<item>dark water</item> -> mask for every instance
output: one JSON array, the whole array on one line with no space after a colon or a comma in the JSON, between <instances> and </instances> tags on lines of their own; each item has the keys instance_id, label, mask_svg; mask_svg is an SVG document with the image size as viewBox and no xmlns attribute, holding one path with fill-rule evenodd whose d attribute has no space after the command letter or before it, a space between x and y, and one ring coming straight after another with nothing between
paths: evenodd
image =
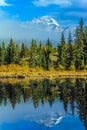
<instances>
[{"instance_id":1,"label":"dark water","mask_svg":"<svg viewBox=\"0 0 87 130\"><path fill-rule=\"evenodd\" d=\"M45 80L36 81L32 80L27 83L22 82L18 84L13 85L9 83L0 83L0 130L87 130L87 79L56 79L53 81L47 80L49 79L43 79Z\"/></svg>"}]
</instances>

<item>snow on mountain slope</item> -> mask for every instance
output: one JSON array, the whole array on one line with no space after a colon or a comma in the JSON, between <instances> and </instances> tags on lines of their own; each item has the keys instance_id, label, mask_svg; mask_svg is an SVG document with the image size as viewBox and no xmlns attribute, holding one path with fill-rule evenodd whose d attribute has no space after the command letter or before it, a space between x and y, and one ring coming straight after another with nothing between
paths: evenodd
<instances>
[{"instance_id":1,"label":"snow on mountain slope","mask_svg":"<svg viewBox=\"0 0 87 130\"><path fill-rule=\"evenodd\" d=\"M8 39L12 37L15 41L16 38L18 41L23 41L23 40L27 41L31 41L32 38L37 39L35 40L41 41L39 40L46 41L49 37L54 44L58 43L59 42L61 37L61 33L64 32L66 40L68 35L68 33L70 29L73 35L75 31L75 27L73 28L66 27L62 27L55 19L49 16L42 16L44 17L36 18L35 18L30 21L19 22L15 21L4 21L3 24L0 20L0 29L4 31L2 31L0 32L1 40L2 38L4 39Z\"/></svg>"},{"instance_id":2,"label":"snow on mountain slope","mask_svg":"<svg viewBox=\"0 0 87 130\"><path fill-rule=\"evenodd\" d=\"M29 21L28 22L21 25L21 26L25 28L25 30L29 29L30 30L29 35L29 36L34 38L37 39L41 40L45 40L49 37L50 39L54 41L54 40L58 42L57 43L60 41L61 33L64 32L66 39L67 37L70 29L73 34L75 30L74 28L64 27L63 27L60 25L59 24L55 19L49 16L44 16L39 18L34 18L33 20Z\"/></svg>"},{"instance_id":3,"label":"snow on mountain slope","mask_svg":"<svg viewBox=\"0 0 87 130\"><path fill-rule=\"evenodd\" d=\"M44 16L38 19L38 18L33 19L30 23L39 24L44 24L46 26L52 26L59 27L59 25L56 20L52 18L49 16Z\"/></svg>"},{"instance_id":4,"label":"snow on mountain slope","mask_svg":"<svg viewBox=\"0 0 87 130\"><path fill-rule=\"evenodd\" d=\"M41 29L46 28L55 29L60 27L60 26L56 20L49 16L44 16L39 18L34 18L33 20L29 21L28 21L26 25L28 26L26 27L32 26L30 27L34 26L32 27L38 27L39 30L42 26L43 28Z\"/></svg>"}]
</instances>

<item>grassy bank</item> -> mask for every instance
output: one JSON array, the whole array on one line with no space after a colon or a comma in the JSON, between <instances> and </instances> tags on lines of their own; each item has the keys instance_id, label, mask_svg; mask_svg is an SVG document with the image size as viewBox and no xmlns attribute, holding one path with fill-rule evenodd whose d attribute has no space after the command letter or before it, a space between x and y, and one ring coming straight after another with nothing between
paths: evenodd
<instances>
[{"instance_id":1,"label":"grassy bank","mask_svg":"<svg viewBox=\"0 0 87 130\"><path fill-rule=\"evenodd\" d=\"M71 71L67 70L69 71L60 70L56 70L52 68L48 71L46 71L41 68L35 68L37 69L30 68L27 66L23 66L12 64L10 65L6 65L0 66L0 78L20 78L18 79L27 78L50 78L65 77L87 77L87 71Z\"/></svg>"}]
</instances>

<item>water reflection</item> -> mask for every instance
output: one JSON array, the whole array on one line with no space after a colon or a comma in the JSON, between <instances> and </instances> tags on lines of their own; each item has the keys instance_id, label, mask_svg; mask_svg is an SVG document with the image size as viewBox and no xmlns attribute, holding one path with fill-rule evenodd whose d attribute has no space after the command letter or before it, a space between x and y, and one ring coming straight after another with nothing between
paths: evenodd
<instances>
[{"instance_id":1,"label":"water reflection","mask_svg":"<svg viewBox=\"0 0 87 130\"><path fill-rule=\"evenodd\" d=\"M48 102L51 108L55 103L55 102L57 99L61 102L62 102L64 109L64 113L63 111L62 115L58 115L61 113L57 113L57 117L57 118L54 117L54 115L50 121L49 119L49 115L46 119L45 126L49 125L50 126L56 124L57 124L58 121L62 120L63 116L68 113L69 114L68 108L69 110L70 108L70 114L75 115L79 115L79 119L83 122L86 129L87 130L87 80L85 79L65 79L59 80L61 79L56 79L52 81L48 79L45 79L41 80L30 80L28 83L24 82L14 84L8 83L0 83L0 106L2 106L4 104L5 107L9 102L14 110L17 104L26 103L32 100L34 108L39 108L39 104L40 106L42 103L42 107L44 107L46 102ZM30 120L30 117L28 116L24 116L27 117L25 118ZM44 119L41 123L43 124L44 123ZM44 114L45 113L42 113L42 117ZM34 122L35 118L35 116L33 119ZM49 121L49 123L47 124L46 122ZM58 104L60 103L57 100ZM33 114L32 115L33 117Z\"/></svg>"}]
</instances>

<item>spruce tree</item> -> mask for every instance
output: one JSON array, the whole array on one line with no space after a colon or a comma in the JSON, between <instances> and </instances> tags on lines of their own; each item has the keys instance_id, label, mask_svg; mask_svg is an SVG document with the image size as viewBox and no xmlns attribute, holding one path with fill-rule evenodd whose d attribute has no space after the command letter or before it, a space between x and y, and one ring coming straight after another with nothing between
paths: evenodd
<instances>
[{"instance_id":1,"label":"spruce tree","mask_svg":"<svg viewBox=\"0 0 87 130\"><path fill-rule=\"evenodd\" d=\"M2 44L0 47L0 63L1 65L5 63L5 58L6 54L5 43L3 41Z\"/></svg>"},{"instance_id":2,"label":"spruce tree","mask_svg":"<svg viewBox=\"0 0 87 130\"><path fill-rule=\"evenodd\" d=\"M37 58L38 51L38 47L36 42L33 38L32 40L30 50L30 62L29 60L30 67L36 67L38 63L38 56Z\"/></svg>"},{"instance_id":3,"label":"spruce tree","mask_svg":"<svg viewBox=\"0 0 87 130\"><path fill-rule=\"evenodd\" d=\"M22 42L20 54L20 58L27 58L29 55L27 46L23 43Z\"/></svg>"},{"instance_id":4,"label":"spruce tree","mask_svg":"<svg viewBox=\"0 0 87 130\"><path fill-rule=\"evenodd\" d=\"M85 64L84 61L84 24L82 19L81 18L79 27L76 28L76 43L75 41L76 45L76 58L75 65L76 69L83 69Z\"/></svg>"},{"instance_id":5,"label":"spruce tree","mask_svg":"<svg viewBox=\"0 0 87 130\"><path fill-rule=\"evenodd\" d=\"M59 42L58 47L58 55L57 64L58 68L61 64L61 52L62 48L61 50L61 44Z\"/></svg>"},{"instance_id":6,"label":"spruce tree","mask_svg":"<svg viewBox=\"0 0 87 130\"><path fill-rule=\"evenodd\" d=\"M15 50L14 57L15 57L14 61L15 63L19 63L20 55L20 49L18 44L15 44L14 52Z\"/></svg>"},{"instance_id":7,"label":"spruce tree","mask_svg":"<svg viewBox=\"0 0 87 130\"><path fill-rule=\"evenodd\" d=\"M43 45L41 41L40 42L38 50L38 66L44 68L45 70L46 66L45 55L45 50Z\"/></svg>"},{"instance_id":8,"label":"spruce tree","mask_svg":"<svg viewBox=\"0 0 87 130\"><path fill-rule=\"evenodd\" d=\"M84 41L84 63L86 67L87 65L87 25L85 28Z\"/></svg>"},{"instance_id":9,"label":"spruce tree","mask_svg":"<svg viewBox=\"0 0 87 130\"><path fill-rule=\"evenodd\" d=\"M17 59L16 54L17 54L16 51L15 43L14 43L13 39L10 39L10 41L7 47L6 54L6 63L9 64L17 62L16 61L16 57Z\"/></svg>"},{"instance_id":10,"label":"spruce tree","mask_svg":"<svg viewBox=\"0 0 87 130\"><path fill-rule=\"evenodd\" d=\"M51 53L51 43L49 39L48 38L46 45L45 57L46 63L46 70L50 70L49 69L51 66L51 61L50 57Z\"/></svg>"},{"instance_id":11,"label":"spruce tree","mask_svg":"<svg viewBox=\"0 0 87 130\"><path fill-rule=\"evenodd\" d=\"M53 49L53 45L50 39L48 37L46 45L49 46L49 49L52 54L54 47Z\"/></svg>"},{"instance_id":12,"label":"spruce tree","mask_svg":"<svg viewBox=\"0 0 87 130\"><path fill-rule=\"evenodd\" d=\"M19 46L18 45L14 43L13 39L10 39L10 41L6 49L6 55L5 60L7 64L16 63L18 63L19 55Z\"/></svg>"},{"instance_id":13,"label":"spruce tree","mask_svg":"<svg viewBox=\"0 0 87 130\"><path fill-rule=\"evenodd\" d=\"M64 35L64 33L62 33L60 45L58 45L58 67L61 66L65 68L66 66L66 43Z\"/></svg>"},{"instance_id":14,"label":"spruce tree","mask_svg":"<svg viewBox=\"0 0 87 130\"><path fill-rule=\"evenodd\" d=\"M71 31L69 31L68 42L66 52L67 52L66 63L66 68L69 69L73 64L74 66L73 55L73 47L72 42Z\"/></svg>"}]
</instances>

